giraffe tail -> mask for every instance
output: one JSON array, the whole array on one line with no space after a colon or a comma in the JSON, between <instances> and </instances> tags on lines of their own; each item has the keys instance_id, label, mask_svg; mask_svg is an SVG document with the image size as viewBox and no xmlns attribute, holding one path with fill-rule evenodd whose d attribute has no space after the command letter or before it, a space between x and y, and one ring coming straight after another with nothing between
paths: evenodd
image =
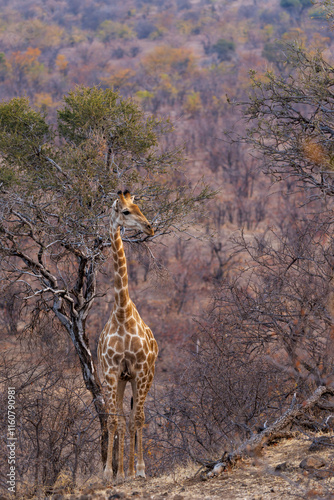
<instances>
[{"instance_id":1,"label":"giraffe tail","mask_svg":"<svg viewBox=\"0 0 334 500\"><path fill-rule=\"evenodd\" d=\"M135 433L135 450L137 447L137 430ZM132 411L133 409L133 396L131 396L131 400L130 405Z\"/></svg>"}]
</instances>

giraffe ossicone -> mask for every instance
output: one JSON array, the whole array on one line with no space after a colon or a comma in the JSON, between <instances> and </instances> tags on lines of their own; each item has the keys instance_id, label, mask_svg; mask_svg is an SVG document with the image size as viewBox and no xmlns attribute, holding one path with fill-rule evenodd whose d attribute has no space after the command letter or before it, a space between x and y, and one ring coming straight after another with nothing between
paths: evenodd
<instances>
[{"instance_id":1,"label":"giraffe ossicone","mask_svg":"<svg viewBox=\"0 0 334 500\"><path fill-rule=\"evenodd\" d=\"M118 465L116 482L124 482L124 442L126 427L126 422L123 407L123 397L127 382L131 382L133 397L133 406L131 412L129 426L130 437L129 458L129 478L135 477L134 459L135 453L135 436L137 432L137 453L136 476L145 477L145 466L143 456L142 432L145 420L144 411L144 405L147 394L153 382L155 363L158 353L157 343L150 329L141 318L129 295L127 267L123 244L120 232L120 227L139 230L150 236L154 235L154 230L136 204L129 191L118 192L118 197L112 205L110 221L110 231L111 245L114 267L114 278L115 298L113 310L99 338L98 351L98 357L102 372L106 382L106 400L108 412L108 452L104 476L107 481L111 481L113 477L112 460L115 435L118 431Z\"/></svg>"}]
</instances>

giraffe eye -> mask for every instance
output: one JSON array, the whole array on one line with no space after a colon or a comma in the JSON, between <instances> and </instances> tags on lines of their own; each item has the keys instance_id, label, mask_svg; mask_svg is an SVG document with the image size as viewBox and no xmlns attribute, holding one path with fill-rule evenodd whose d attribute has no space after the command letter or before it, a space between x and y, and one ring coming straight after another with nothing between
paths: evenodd
<instances>
[{"instance_id":1,"label":"giraffe eye","mask_svg":"<svg viewBox=\"0 0 334 500\"><path fill-rule=\"evenodd\" d=\"M130 213L130 211L126 210L122 212L124 215L129 215Z\"/></svg>"}]
</instances>

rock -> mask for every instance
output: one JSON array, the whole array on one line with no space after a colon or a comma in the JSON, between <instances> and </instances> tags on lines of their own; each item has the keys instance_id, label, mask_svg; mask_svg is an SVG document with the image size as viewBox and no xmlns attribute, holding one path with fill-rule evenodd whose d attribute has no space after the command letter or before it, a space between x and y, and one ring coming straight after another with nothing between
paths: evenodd
<instances>
[{"instance_id":1,"label":"rock","mask_svg":"<svg viewBox=\"0 0 334 500\"><path fill-rule=\"evenodd\" d=\"M315 438L309 448L309 451L319 451L325 448L332 447L334 447L334 439L328 436L322 436Z\"/></svg>"},{"instance_id":2,"label":"rock","mask_svg":"<svg viewBox=\"0 0 334 500\"><path fill-rule=\"evenodd\" d=\"M287 468L287 462L283 462L285 463L281 463L277 465L276 464L275 471L285 471Z\"/></svg>"},{"instance_id":3,"label":"rock","mask_svg":"<svg viewBox=\"0 0 334 500\"><path fill-rule=\"evenodd\" d=\"M334 476L334 469L332 466L331 468L319 470L314 470L314 474L317 480L318 479L326 479L330 478Z\"/></svg>"},{"instance_id":4,"label":"rock","mask_svg":"<svg viewBox=\"0 0 334 500\"><path fill-rule=\"evenodd\" d=\"M214 467L212 471L214 475L218 475L220 474L225 470L226 464L222 462L218 462Z\"/></svg>"},{"instance_id":5,"label":"rock","mask_svg":"<svg viewBox=\"0 0 334 500\"><path fill-rule=\"evenodd\" d=\"M82 495L89 494L93 494L98 490L105 490L106 488L106 487L105 483L101 482L93 482L95 483L91 483L87 486L81 491ZM109 490L110 493L112 493L112 490Z\"/></svg>"},{"instance_id":6,"label":"rock","mask_svg":"<svg viewBox=\"0 0 334 500\"><path fill-rule=\"evenodd\" d=\"M321 457L315 456L309 456L304 459L300 462L299 467L303 469L308 470L318 469L325 466L326 465L326 461Z\"/></svg>"}]
</instances>

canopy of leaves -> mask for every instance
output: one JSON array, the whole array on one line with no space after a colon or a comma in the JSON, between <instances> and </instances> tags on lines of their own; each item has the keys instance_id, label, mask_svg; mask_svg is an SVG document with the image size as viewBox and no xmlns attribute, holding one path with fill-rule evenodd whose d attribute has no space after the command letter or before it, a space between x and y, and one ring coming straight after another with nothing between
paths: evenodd
<instances>
[{"instance_id":1,"label":"canopy of leaves","mask_svg":"<svg viewBox=\"0 0 334 500\"><path fill-rule=\"evenodd\" d=\"M211 51L216 52L220 61L226 61L231 59L233 54L235 50L235 44L233 41L224 39L225 38L220 38L213 46Z\"/></svg>"},{"instance_id":2,"label":"canopy of leaves","mask_svg":"<svg viewBox=\"0 0 334 500\"><path fill-rule=\"evenodd\" d=\"M180 181L179 165L181 158L180 150L164 150L158 145L162 135L172 130L170 123L146 116L134 101L121 99L118 93L108 89L77 87L64 98L62 107L58 111L58 125L55 130L48 124L46 116L33 110L26 98L18 98L0 104L0 152L2 159L0 166L0 180L2 189L0 218L1 222L2 250L8 248L8 239L14 228L17 236L25 234L27 230L31 231L44 249L54 245L56 241L66 248L77 248L88 257L102 249L108 238L108 211L119 189L129 188L139 198L145 195L145 213L155 226L156 235L170 231L172 224L180 229L195 206L211 194L205 186L194 193ZM178 178L178 186L174 185L173 178Z\"/></svg>"}]
</instances>

